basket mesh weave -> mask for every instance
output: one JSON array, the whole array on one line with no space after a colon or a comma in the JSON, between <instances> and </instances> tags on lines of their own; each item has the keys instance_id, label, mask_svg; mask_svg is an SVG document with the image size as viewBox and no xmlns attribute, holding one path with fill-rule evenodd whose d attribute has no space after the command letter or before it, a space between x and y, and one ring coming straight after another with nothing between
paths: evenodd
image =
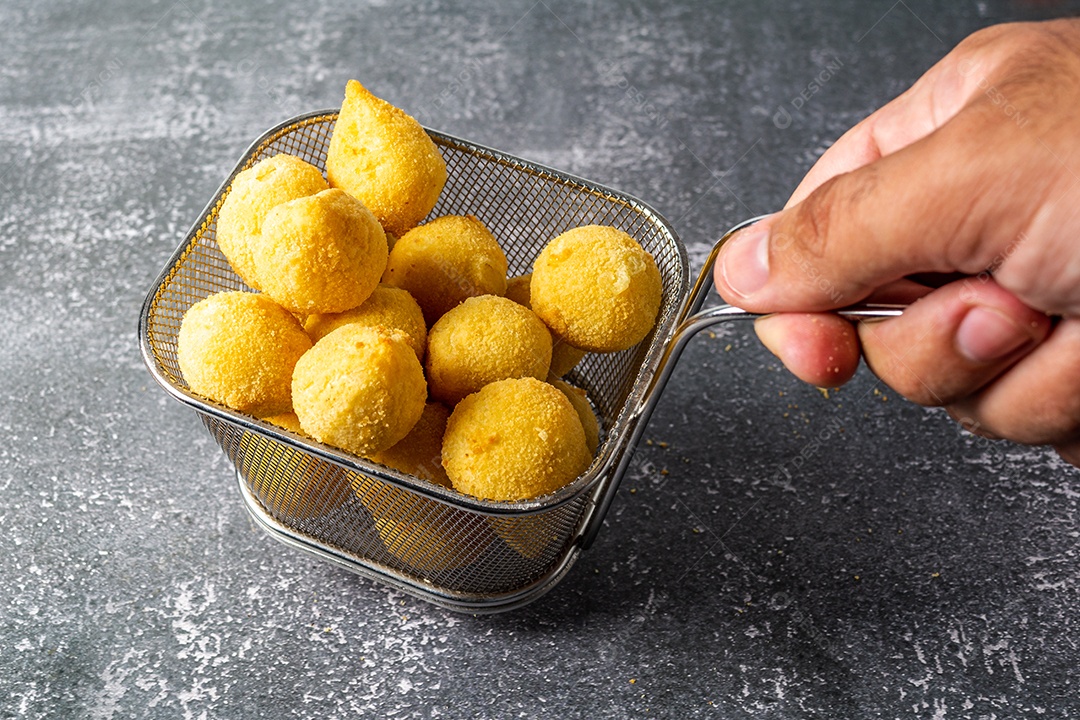
<instances>
[{"instance_id":1,"label":"basket mesh weave","mask_svg":"<svg viewBox=\"0 0 1080 720\"><path fill-rule=\"evenodd\" d=\"M231 268L215 242L215 220L229 185L223 185L149 294L142 319L143 349L152 373L177 398L194 407L241 477L250 509L270 532L317 553L328 554L361 573L387 580L421 597L464 609L485 607L541 583L567 563L598 495L604 491L620 453L627 452L626 435L632 425L646 385L683 302L688 282L687 258L681 244L661 218L639 202L572 177L452 137L431 132L447 163L449 179L432 215L474 214L491 230L506 253L511 276L529 272L534 258L549 240L567 229L592 223L620 227L655 257L663 280L663 297L656 330L638 346L619 353L587 355L567 379L586 390L605 431L597 458L590 470L550 502L493 505L466 498L336 451L191 394L176 363L176 339L184 312L196 301L223 290L249 290ZM241 159L234 174L269 156L286 152L323 168L336 114L329 112L299 118L269 132Z\"/></svg>"}]
</instances>

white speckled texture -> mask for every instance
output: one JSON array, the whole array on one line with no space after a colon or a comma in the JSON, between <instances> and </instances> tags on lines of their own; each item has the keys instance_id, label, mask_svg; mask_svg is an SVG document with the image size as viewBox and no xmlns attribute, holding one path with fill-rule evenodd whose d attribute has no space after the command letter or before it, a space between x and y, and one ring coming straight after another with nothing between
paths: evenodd
<instances>
[{"instance_id":1,"label":"white speckled texture","mask_svg":"<svg viewBox=\"0 0 1080 720\"><path fill-rule=\"evenodd\" d=\"M266 128L300 111L335 106L351 76L435 127L600 181L645 199L678 227L698 267L718 233L740 219L777 208L813 161L845 128L905 87L968 32L999 20L1076 13L1079 2L666 2L355 2L283 3L109 0L102 3L30 2L0 5L0 629L0 718L328 718L383 717L1064 718L1080 716L1077 591L1080 476L1046 451L985 442L956 432L943 414L906 405L866 375L828 398L786 375L742 326L700 336L683 356L596 544L554 591L521 611L483 619L444 611L300 555L270 540L247 519L228 463L193 414L154 386L137 353L136 320L143 296L188 227L249 142Z\"/></svg>"}]
</instances>

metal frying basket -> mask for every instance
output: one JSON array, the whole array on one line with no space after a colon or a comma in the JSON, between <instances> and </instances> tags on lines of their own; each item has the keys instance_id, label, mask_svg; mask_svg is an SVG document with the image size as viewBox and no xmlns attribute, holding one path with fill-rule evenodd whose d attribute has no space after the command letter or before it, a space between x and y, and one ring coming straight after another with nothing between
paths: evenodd
<instances>
[{"instance_id":1,"label":"metal frying basket","mask_svg":"<svg viewBox=\"0 0 1080 720\"><path fill-rule=\"evenodd\" d=\"M502 611L528 603L555 585L596 535L646 422L685 342L702 327L729 319L754 317L728 305L699 312L711 287L710 260L690 293L689 260L674 230L655 212L636 199L561 172L435 131L428 131L446 159L449 178L432 215L474 214L492 231L507 255L510 276L526 273L545 244L563 231L585 224L607 224L627 232L654 256L662 277L663 295L655 329L640 344L620 353L587 355L568 377L573 384L586 390L604 431L592 466L577 480L553 494L525 502L493 502L470 497L379 465L207 400L189 391L177 364L176 343L182 317L191 304L222 290L249 290L232 269L215 242L216 216L236 174L268 156L288 152L325 170L326 153L337 116L336 110L302 115L268 131L251 146L206 207L147 295L139 322L140 347L152 376L174 397L194 409L235 467L241 495L254 520L275 539L440 605L473 613Z\"/></svg>"}]
</instances>

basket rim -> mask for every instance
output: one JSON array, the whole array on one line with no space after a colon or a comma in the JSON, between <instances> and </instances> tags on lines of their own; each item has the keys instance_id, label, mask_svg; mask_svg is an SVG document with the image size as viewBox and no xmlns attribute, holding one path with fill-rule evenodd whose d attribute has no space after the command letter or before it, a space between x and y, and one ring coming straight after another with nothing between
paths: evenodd
<instances>
[{"instance_id":1,"label":"basket rim","mask_svg":"<svg viewBox=\"0 0 1080 720\"><path fill-rule=\"evenodd\" d=\"M467 152L630 206L669 236L678 257L680 270L670 291L675 300L672 312L650 332L650 345L639 368L630 391L590 467L575 480L555 492L529 500L499 501L477 498L428 482L287 430L202 397L172 381L154 351L150 336L150 320L160 295L222 202L235 178L257 154L283 136L304 125L337 119L338 108L305 112L274 125L249 144L164 265L143 300L138 323L140 353L151 376L170 396L197 411L311 454L353 472L372 477L454 507L492 516L533 514L552 510L588 492L603 493L606 478L611 478L630 443L647 398L646 391L659 366L665 347L670 344L689 300L690 266L687 250L673 227L659 212L636 197L582 177L466 139L424 126L424 130L439 144L453 146ZM587 527L592 517L586 517L581 528Z\"/></svg>"}]
</instances>

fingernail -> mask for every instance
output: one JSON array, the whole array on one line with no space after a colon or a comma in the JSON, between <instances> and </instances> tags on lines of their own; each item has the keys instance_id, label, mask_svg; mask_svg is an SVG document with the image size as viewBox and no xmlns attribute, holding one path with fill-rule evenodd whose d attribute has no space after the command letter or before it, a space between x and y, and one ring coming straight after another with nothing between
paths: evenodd
<instances>
[{"instance_id":1,"label":"fingernail","mask_svg":"<svg viewBox=\"0 0 1080 720\"><path fill-rule=\"evenodd\" d=\"M721 254L721 271L724 282L736 293L742 297L748 297L764 287L769 278L769 242L770 230L769 223L761 222L738 232L728 241Z\"/></svg>"},{"instance_id":2,"label":"fingernail","mask_svg":"<svg viewBox=\"0 0 1080 720\"><path fill-rule=\"evenodd\" d=\"M962 355L977 363L986 363L1002 359L1033 340L1031 335L1019 324L1001 312L986 307L974 307L965 316L957 329L956 338L957 348Z\"/></svg>"},{"instance_id":3,"label":"fingernail","mask_svg":"<svg viewBox=\"0 0 1080 720\"><path fill-rule=\"evenodd\" d=\"M771 321L777 316L773 315L766 315L755 320L754 325L757 336L763 345L774 355L780 358L780 353L783 338L782 329L778 324Z\"/></svg>"}]
</instances>

